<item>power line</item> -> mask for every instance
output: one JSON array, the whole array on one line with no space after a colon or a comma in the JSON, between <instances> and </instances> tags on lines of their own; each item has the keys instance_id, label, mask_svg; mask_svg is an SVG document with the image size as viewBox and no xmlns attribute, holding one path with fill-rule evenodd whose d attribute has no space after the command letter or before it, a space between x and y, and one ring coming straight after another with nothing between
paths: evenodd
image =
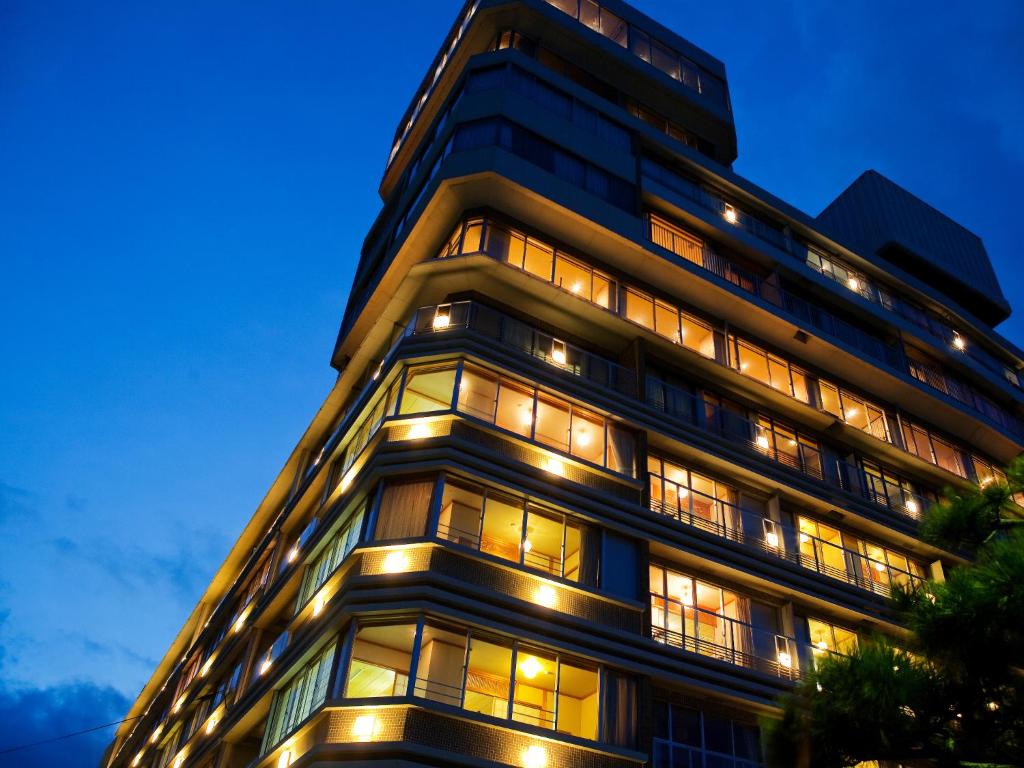
<instances>
[{"instance_id":1,"label":"power line","mask_svg":"<svg viewBox=\"0 0 1024 768\"><path fill-rule=\"evenodd\" d=\"M0 755L10 754L16 752L38 746L71 738L118 725L142 717L140 715L78 731L38 741L1 749L0 750Z\"/></svg>"}]
</instances>

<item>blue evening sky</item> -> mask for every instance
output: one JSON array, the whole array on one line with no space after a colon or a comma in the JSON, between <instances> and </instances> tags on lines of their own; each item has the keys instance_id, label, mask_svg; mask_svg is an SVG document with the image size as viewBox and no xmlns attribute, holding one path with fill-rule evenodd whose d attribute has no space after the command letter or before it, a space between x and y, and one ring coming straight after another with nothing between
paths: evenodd
<instances>
[{"instance_id":1,"label":"blue evening sky","mask_svg":"<svg viewBox=\"0 0 1024 768\"><path fill-rule=\"evenodd\" d=\"M0 553L0 747L117 717L147 678L330 387L333 377L328 361L362 238L379 206L376 188L395 125L460 6L455 0L397 0L363 3L320 0L149 0L145 2L0 0ZM879 0L857 3L744 0L723 3L640 0L635 4L726 62L739 134L737 171L813 215L864 169L876 168L983 236L1011 303L1023 302L1018 204L1024 179L1024 8L1018 0L983 0L969 4ZM90 765L106 735L67 747L26 752L19 765ZM1020 343L1023 319L1015 318L1001 330Z\"/></svg>"}]
</instances>

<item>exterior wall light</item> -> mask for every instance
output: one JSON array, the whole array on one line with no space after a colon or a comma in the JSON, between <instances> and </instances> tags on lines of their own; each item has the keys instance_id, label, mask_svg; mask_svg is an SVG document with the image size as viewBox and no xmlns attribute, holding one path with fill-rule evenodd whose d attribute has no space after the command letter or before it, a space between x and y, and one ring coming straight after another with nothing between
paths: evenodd
<instances>
[{"instance_id":1,"label":"exterior wall light","mask_svg":"<svg viewBox=\"0 0 1024 768\"><path fill-rule=\"evenodd\" d=\"M534 656L527 656L519 666L520 672L528 679L533 679L544 670L542 663Z\"/></svg>"},{"instance_id":2,"label":"exterior wall light","mask_svg":"<svg viewBox=\"0 0 1024 768\"><path fill-rule=\"evenodd\" d=\"M385 573L391 574L400 573L407 571L409 566L409 559L405 552L401 550L396 550L388 553L383 560L382 569Z\"/></svg>"},{"instance_id":3,"label":"exterior wall light","mask_svg":"<svg viewBox=\"0 0 1024 768\"><path fill-rule=\"evenodd\" d=\"M736 210L732 205L726 204L724 208L723 215L724 219L729 223L735 225L738 221L738 214Z\"/></svg>"},{"instance_id":4,"label":"exterior wall light","mask_svg":"<svg viewBox=\"0 0 1024 768\"><path fill-rule=\"evenodd\" d=\"M964 338L958 333L954 333L953 337L952 342L953 347L959 351L963 352L966 348L966 342Z\"/></svg>"},{"instance_id":5,"label":"exterior wall light","mask_svg":"<svg viewBox=\"0 0 1024 768\"><path fill-rule=\"evenodd\" d=\"M780 651L777 655L778 661L781 666L788 669L792 667L792 657L788 651Z\"/></svg>"},{"instance_id":6,"label":"exterior wall light","mask_svg":"<svg viewBox=\"0 0 1024 768\"><path fill-rule=\"evenodd\" d=\"M779 546L779 538L777 533L773 531L766 533L765 540L768 546L773 549L777 549Z\"/></svg>"},{"instance_id":7,"label":"exterior wall light","mask_svg":"<svg viewBox=\"0 0 1024 768\"><path fill-rule=\"evenodd\" d=\"M365 714L357 717L354 722L352 730L353 738L358 741L367 741L373 739L378 732L379 722L377 716L372 714Z\"/></svg>"},{"instance_id":8,"label":"exterior wall light","mask_svg":"<svg viewBox=\"0 0 1024 768\"><path fill-rule=\"evenodd\" d=\"M407 436L407 439L415 440L429 437L429 430L426 424L422 422L417 422L411 426Z\"/></svg>"},{"instance_id":9,"label":"exterior wall light","mask_svg":"<svg viewBox=\"0 0 1024 768\"><path fill-rule=\"evenodd\" d=\"M206 724L205 731L208 736L213 733L218 723L218 717L211 717Z\"/></svg>"},{"instance_id":10,"label":"exterior wall light","mask_svg":"<svg viewBox=\"0 0 1024 768\"><path fill-rule=\"evenodd\" d=\"M856 276L850 275L847 280L847 287L852 291L860 293L861 288L861 281Z\"/></svg>"},{"instance_id":11,"label":"exterior wall light","mask_svg":"<svg viewBox=\"0 0 1024 768\"><path fill-rule=\"evenodd\" d=\"M293 563L297 560L300 551L298 545L294 545L289 551L287 555L287 563Z\"/></svg>"},{"instance_id":12,"label":"exterior wall light","mask_svg":"<svg viewBox=\"0 0 1024 768\"><path fill-rule=\"evenodd\" d=\"M769 438L763 433L759 433L756 437L755 441L758 448L762 450L768 450L770 446Z\"/></svg>"},{"instance_id":13,"label":"exterior wall light","mask_svg":"<svg viewBox=\"0 0 1024 768\"><path fill-rule=\"evenodd\" d=\"M450 307L445 306L437 308L432 324L433 330L443 330L448 328L450 324Z\"/></svg>"},{"instance_id":14,"label":"exterior wall light","mask_svg":"<svg viewBox=\"0 0 1024 768\"><path fill-rule=\"evenodd\" d=\"M534 597L534 602L546 608L554 608L557 601L557 594L553 587L545 584L540 586L536 591Z\"/></svg>"},{"instance_id":15,"label":"exterior wall light","mask_svg":"<svg viewBox=\"0 0 1024 768\"><path fill-rule=\"evenodd\" d=\"M322 613L328 599L328 596L325 590L320 593L315 597L312 609L312 616L317 617Z\"/></svg>"},{"instance_id":16,"label":"exterior wall light","mask_svg":"<svg viewBox=\"0 0 1024 768\"><path fill-rule=\"evenodd\" d=\"M533 745L524 750L522 757L522 762L523 768L545 768L548 764L548 756L547 751L544 747L537 745Z\"/></svg>"},{"instance_id":17,"label":"exterior wall light","mask_svg":"<svg viewBox=\"0 0 1024 768\"><path fill-rule=\"evenodd\" d=\"M199 672L200 678L205 678L209 672L215 660L215 655L211 655L203 664Z\"/></svg>"},{"instance_id":18,"label":"exterior wall light","mask_svg":"<svg viewBox=\"0 0 1024 768\"><path fill-rule=\"evenodd\" d=\"M269 656L262 661L259 669L259 673L262 677L272 666L272 660Z\"/></svg>"},{"instance_id":19,"label":"exterior wall light","mask_svg":"<svg viewBox=\"0 0 1024 768\"><path fill-rule=\"evenodd\" d=\"M558 476L564 476L565 467L561 461L553 458L548 458L545 462L543 467L545 471Z\"/></svg>"},{"instance_id":20,"label":"exterior wall light","mask_svg":"<svg viewBox=\"0 0 1024 768\"><path fill-rule=\"evenodd\" d=\"M288 768L292 762L293 754L290 749L286 749L281 753L277 762L277 768Z\"/></svg>"},{"instance_id":21,"label":"exterior wall light","mask_svg":"<svg viewBox=\"0 0 1024 768\"><path fill-rule=\"evenodd\" d=\"M911 498L907 498L905 502L905 507L908 513L912 515L917 515L920 511L919 505L916 500Z\"/></svg>"},{"instance_id":22,"label":"exterior wall light","mask_svg":"<svg viewBox=\"0 0 1024 768\"><path fill-rule=\"evenodd\" d=\"M554 362L559 365L564 365L567 360L565 345L566 344L562 341L556 339L552 341L552 348L551 357Z\"/></svg>"}]
</instances>

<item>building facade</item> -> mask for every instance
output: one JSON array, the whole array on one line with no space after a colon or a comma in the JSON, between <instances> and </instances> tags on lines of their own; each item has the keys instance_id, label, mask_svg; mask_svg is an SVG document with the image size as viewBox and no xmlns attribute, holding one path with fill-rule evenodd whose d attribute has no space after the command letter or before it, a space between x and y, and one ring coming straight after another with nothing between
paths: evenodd
<instances>
[{"instance_id":1,"label":"building facade","mask_svg":"<svg viewBox=\"0 0 1024 768\"><path fill-rule=\"evenodd\" d=\"M470 0L461 10L397 130L379 189L384 205L366 238L332 360L338 382L122 725L103 763L112 768L277 768L344 764L612 768L750 768L761 764L757 720L824 655L847 653L867 630L903 634L885 600L894 586L939 577L958 557L924 543L915 533L921 514L944 486L991 482L1022 447L1020 352L992 329L1010 313L980 239L883 177L866 172L815 219L732 173L736 136L723 64L618 0Z\"/></svg>"}]
</instances>

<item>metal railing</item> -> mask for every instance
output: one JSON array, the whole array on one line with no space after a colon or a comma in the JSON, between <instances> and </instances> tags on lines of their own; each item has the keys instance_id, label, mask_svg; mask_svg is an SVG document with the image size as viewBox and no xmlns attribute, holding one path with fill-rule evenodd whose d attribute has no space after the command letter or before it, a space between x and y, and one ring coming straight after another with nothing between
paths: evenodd
<instances>
[{"instance_id":1,"label":"metal railing","mask_svg":"<svg viewBox=\"0 0 1024 768\"><path fill-rule=\"evenodd\" d=\"M805 568L883 596L889 596L893 584L916 587L925 583L922 577L850 549L836 545L805 533L787 523L770 519L749 511L745 512L727 502L706 497L709 504L713 504L722 510L720 514L709 516L694 512L693 496L705 496L690 489L685 506L679 503L680 495L676 495L677 503L652 498L649 505L653 511L689 526L701 529L756 550L800 565ZM651 475L661 481L661 476Z\"/></svg>"},{"instance_id":2,"label":"metal railing","mask_svg":"<svg viewBox=\"0 0 1024 768\"><path fill-rule=\"evenodd\" d=\"M799 679L801 672L795 639L755 627L750 623L707 610L652 592L650 596L652 613L651 636L655 641L694 653L792 680Z\"/></svg>"}]
</instances>

